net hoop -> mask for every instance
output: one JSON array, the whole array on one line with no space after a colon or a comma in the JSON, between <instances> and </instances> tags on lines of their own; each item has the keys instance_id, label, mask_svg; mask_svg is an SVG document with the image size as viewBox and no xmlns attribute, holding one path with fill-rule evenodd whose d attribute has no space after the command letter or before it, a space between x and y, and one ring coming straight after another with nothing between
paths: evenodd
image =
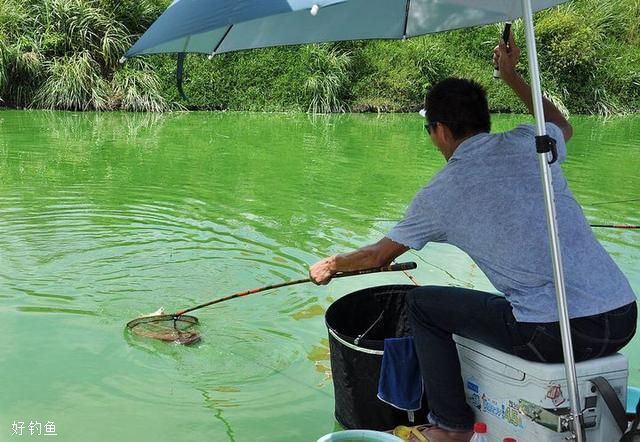
<instances>
[{"instance_id":1,"label":"net hoop","mask_svg":"<svg viewBox=\"0 0 640 442\"><path fill-rule=\"evenodd\" d=\"M199 342L201 338L199 333L191 329L200 323L196 317L188 315L155 315L153 316L146 316L137 318L130 321L126 324L126 329L135 335L183 345L190 345ZM167 327L166 331L146 330L141 326L148 325L161 324L162 323L174 323L171 328Z\"/></svg>"},{"instance_id":2,"label":"net hoop","mask_svg":"<svg viewBox=\"0 0 640 442\"><path fill-rule=\"evenodd\" d=\"M153 316L145 316L134 319L130 321L126 325L127 329L131 330L137 326L141 324L148 323L163 322L173 320L181 322L185 322L194 325L199 325L199 320L195 316L187 315L155 315Z\"/></svg>"}]
</instances>

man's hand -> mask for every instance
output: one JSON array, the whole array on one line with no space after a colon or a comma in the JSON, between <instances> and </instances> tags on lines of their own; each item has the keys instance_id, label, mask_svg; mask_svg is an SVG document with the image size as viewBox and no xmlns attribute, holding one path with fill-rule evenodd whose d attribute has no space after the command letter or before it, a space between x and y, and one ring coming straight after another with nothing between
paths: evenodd
<instances>
[{"instance_id":1,"label":"man's hand","mask_svg":"<svg viewBox=\"0 0 640 442\"><path fill-rule=\"evenodd\" d=\"M515 76L517 75L516 67L519 61L520 51L513 38L513 35L510 31L509 36L508 47L504 41L500 41L499 45L494 48L494 55L493 57L494 65L497 66L500 72L500 76L506 83Z\"/></svg>"},{"instance_id":2,"label":"man's hand","mask_svg":"<svg viewBox=\"0 0 640 442\"><path fill-rule=\"evenodd\" d=\"M533 116L534 113L532 97L530 87L518 73L516 69L520 54L520 50L515 43L512 32L510 33L508 46L502 41L494 50L494 64L497 65L502 79L514 92L522 101ZM572 136L573 131L572 127L559 109L547 99L542 97L545 121L553 123L561 129L566 143Z\"/></svg>"},{"instance_id":3,"label":"man's hand","mask_svg":"<svg viewBox=\"0 0 640 442\"><path fill-rule=\"evenodd\" d=\"M385 237L376 243L365 246L349 253L341 254L328 257L312 265L309 269L309 277L311 281L318 285L324 285L328 284L333 276L339 272L349 272L378 267L390 264L395 258L408 250L408 247L393 241Z\"/></svg>"},{"instance_id":4,"label":"man's hand","mask_svg":"<svg viewBox=\"0 0 640 442\"><path fill-rule=\"evenodd\" d=\"M318 285L325 285L329 283L332 277L336 273L335 266L335 256L331 256L324 259L312 265L309 269L309 277L314 284Z\"/></svg>"}]
</instances>

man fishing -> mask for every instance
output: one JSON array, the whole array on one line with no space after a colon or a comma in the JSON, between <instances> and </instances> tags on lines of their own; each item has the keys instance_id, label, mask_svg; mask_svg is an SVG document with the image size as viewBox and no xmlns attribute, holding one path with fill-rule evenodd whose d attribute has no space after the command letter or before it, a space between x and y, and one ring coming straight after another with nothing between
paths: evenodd
<instances>
[{"instance_id":1,"label":"man fishing","mask_svg":"<svg viewBox=\"0 0 640 442\"><path fill-rule=\"evenodd\" d=\"M547 229L544 223L545 210L535 149L535 131L532 125L521 125L508 132L490 134L490 118L485 91L476 82L459 79L447 79L435 85L425 99L427 134L448 162L414 197L403 219L380 241L351 252L328 257L311 266L309 275L316 284L327 284L335 273L387 265L409 249L421 250L429 241L453 244L469 255L503 296L457 287L424 286L411 290L406 297L410 322L430 410L428 420L432 425L423 432L433 442L470 440L474 419L473 410L466 404L458 357L452 334L457 334L529 360L556 363L563 360ZM551 166L574 352L577 362L614 353L628 343L635 333L637 316L635 296L626 278L594 236L580 206L573 197L559 165L566 157L566 142L572 137L572 127L557 108L547 100L543 101L547 133L557 141L558 161ZM533 113L530 88L516 70L520 52L510 34L508 45L503 42L493 52L503 80Z\"/></svg>"}]
</instances>

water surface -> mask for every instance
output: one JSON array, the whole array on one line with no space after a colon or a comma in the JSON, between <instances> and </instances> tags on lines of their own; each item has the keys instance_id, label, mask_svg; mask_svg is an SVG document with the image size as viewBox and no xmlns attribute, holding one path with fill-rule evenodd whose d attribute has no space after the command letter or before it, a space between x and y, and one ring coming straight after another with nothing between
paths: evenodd
<instances>
[{"instance_id":1,"label":"water surface","mask_svg":"<svg viewBox=\"0 0 640 442\"><path fill-rule=\"evenodd\" d=\"M346 115L312 118L306 115L230 113L178 113L162 115L31 112L0 111L0 334L4 337L0 359L0 441L10 440L13 421L53 421L61 441L312 441L334 429L332 388L323 313L333 300L353 290L383 283L412 283L404 274L376 275L337 280L327 287L300 285L230 301L198 312L204 341L192 348L131 339L122 331L126 321L163 306L171 312L242 290L306 276L307 265L326 255L345 251L379 239L403 213L414 192L445 163L426 137L418 115ZM601 120L574 117L575 134L564 170L591 223L640 223L638 192L640 188L640 119ZM464 254L446 245L428 245L423 251L405 256L420 263L413 275L418 282L492 289L482 273ZM631 281L636 294L640 292L640 231L599 229L595 233ZM631 358L631 382L640 386L640 342L638 338L624 350ZM494 130L505 130L528 118L520 116L494 116Z\"/></svg>"}]
</instances>

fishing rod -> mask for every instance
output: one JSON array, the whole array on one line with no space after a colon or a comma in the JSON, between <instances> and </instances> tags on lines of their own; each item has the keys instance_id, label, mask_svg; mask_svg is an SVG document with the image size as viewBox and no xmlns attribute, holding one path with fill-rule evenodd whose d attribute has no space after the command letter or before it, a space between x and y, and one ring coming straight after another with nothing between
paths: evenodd
<instances>
[{"instance_id":1,"label":"fishing rod","mask_svg":"<svg viewBox=\"0 0 640 442\"><path fill-rule=\"evenodd\" d=\"M617 224L590 224L591 227L604 228L609 228L628 229L640 229L640 225Z\"/></svg>"},{"instance_id":2,"label":"fishing rod","mask_svg":"<svg viewBox=\"0 0 640 442\"><path fill-rule=\"evenodd\" d=\"M126 328L137 335L172 343L187 345L194 344L200 340L200 333L193 328L200 322L196 317L186 314L202 308L236 298L282 287L312 282L312 278L306 278L279 283L244 291L223 297L186 309L167 315L161 309L158 314L154 314L133 319L127 323ZM416 268L416 262L407 262L349 272L341 272L334 274L331 278L338 278L382 272L407 271Z\"/></svg>"},{"instance_id":3,"label":"fishing rod","mask_svg":"<svg viewBox=\"0 0 640 442\"><path fill-rule=\"evenodd\" d=\"M174 316L178 317L198 309L239 297L245 296L256 293L277 288L311 282L313 281L309 278L305 278L281 283L274 284L259 288L248 290L214 300L186 309L177 312ZM415 262L406 262L385 266L349 272L340 272L333 275L332 279L343 277L362 275L373 273L411 270L417 267Z\"/></svg>"},{"instance_id":4,"label":"fishing rod","mask_svg":"<svg viewBox=\"0 0 640 442\"><path fill-rule=\"evenodd\" d=\"M595 206L611 204L619 203L636 202L640 202L640 198L635 198L631 199L619 200L612 201L608 201L590 204L590 206Z\"/></svg>"}]
</instances>

